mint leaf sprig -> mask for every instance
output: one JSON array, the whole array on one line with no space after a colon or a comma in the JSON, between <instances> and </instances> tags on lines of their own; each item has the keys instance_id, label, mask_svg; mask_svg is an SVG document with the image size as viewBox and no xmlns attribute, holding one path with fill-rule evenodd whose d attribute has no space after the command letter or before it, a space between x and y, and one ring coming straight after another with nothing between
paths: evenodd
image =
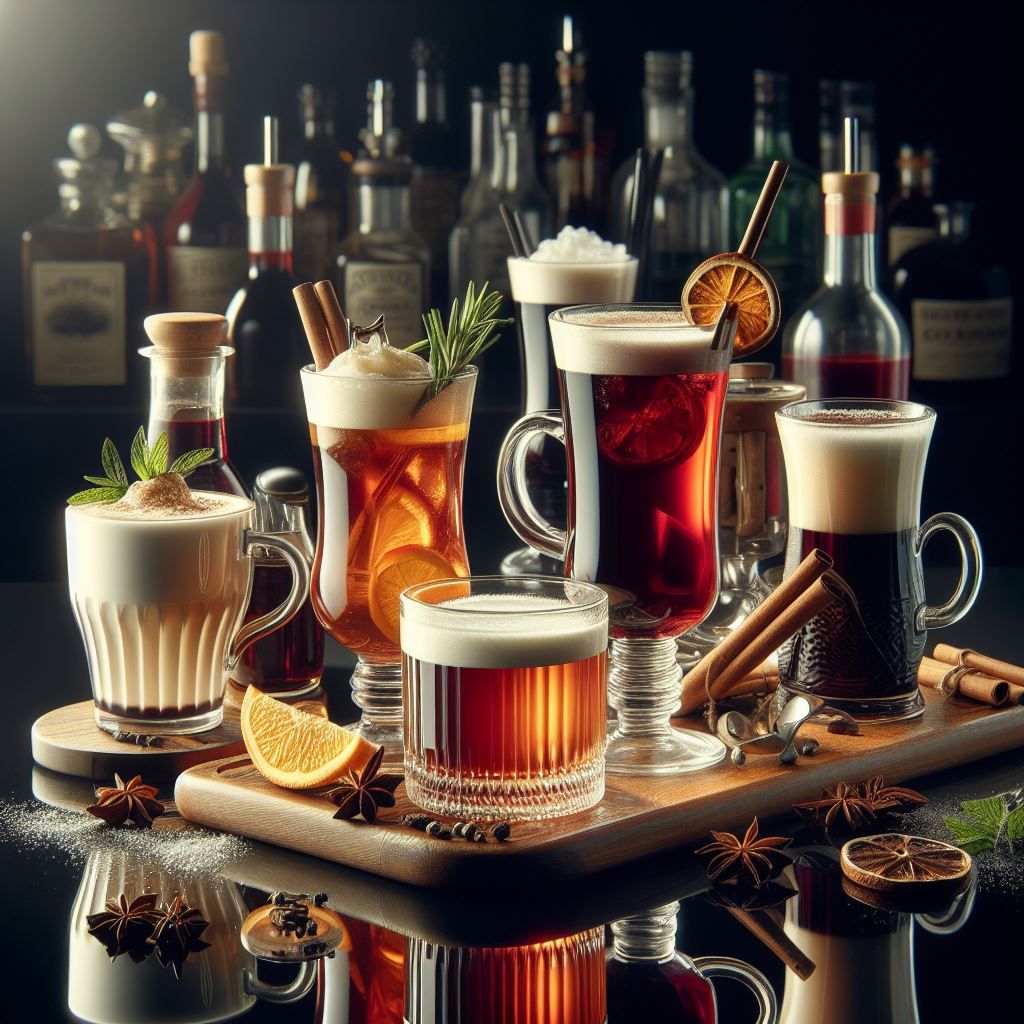
<instances>
[{"instance_id":1,"label":"mint leaf sprig","mask_svg":"<svg viewBox=\"0 0 1024 1024\"><path fill-rule=\"evenodd\" d=\"M1015 852L1014 844L1024 842L1024 796L1018 791L982 799L962 802L961 807L963 817L945 816L943 820L955 843L970 855L998 851L1002 846L1011 854Z\"/></svg>"},{"instance_id":2,"label":"mint leaf sprig","mask_svg":"<svg viewBox=\"0 0 1024 1024\"><path fill-rule=\"evenodd\" d=\"M214 448L197 449L182 454L169 466L169 440L166 432L161 433L151 447L148 443L144 427L140 426L132 442L130 450L130 464L140 480L145 481L169 473L176 473L184 477L214 456ZM124 497L130 484L123 462L112 440L106 437L101 450L101 463L105 476L95 476L87 475L83 478L96 486L72 494L67 500L69 505L79 505L114 502Z\"/></svg>"},{"instance_id":3,"label":"mint leaf sprig","mask_svg":"<svg viewBox=\"0 0 1024 1024\"><path fill-rule=\"evenodd\" d=\"M497 317L504 297L498 292L489 289L489 282L485 282L478 292L474 283L470 281L461 305L457 298L453 301L447 324L436 307L422 317L427 337L409 347L408 351L417 352L429 349L428 359L434 372L433 393L437 394L451 383L452 379L471 364L498 340L500 328L514 322L512 318Z\"/></svg>"}]
</instances>

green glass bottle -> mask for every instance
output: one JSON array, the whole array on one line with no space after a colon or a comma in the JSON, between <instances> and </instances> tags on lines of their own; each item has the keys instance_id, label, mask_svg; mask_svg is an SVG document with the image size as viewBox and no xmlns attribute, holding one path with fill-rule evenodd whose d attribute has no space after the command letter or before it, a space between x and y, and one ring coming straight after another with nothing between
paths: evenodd
<instances>
[{"instance_id":1,"label":"green glass bottle","mask_svg":"<svg viewBox=\"0 0 1024 1024\"><path fill-rule=\"evenodd\" d=\"M771 165L776 159L789 164L789 171L755 259L773 276L780 292L783 322L817 288L819 261L819 239L821 235L821 203L817 174L794 155L789 122L789 81L787 75L773 71L754 70L755 103L752 158L729 182L729 240L733 251L739 246ZM775 360L781 341L781 330L775 340L758 358Z\"/></svg>"}]
</instances>

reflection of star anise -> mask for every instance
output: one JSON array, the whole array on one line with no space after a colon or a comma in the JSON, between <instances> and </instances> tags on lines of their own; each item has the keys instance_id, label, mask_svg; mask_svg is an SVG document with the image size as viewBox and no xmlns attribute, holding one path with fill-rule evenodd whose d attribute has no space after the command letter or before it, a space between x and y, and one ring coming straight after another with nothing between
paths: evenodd
<instances>
[{"instance_id":1,"label":"reflection of star anise","mask_svg":"<svg viewBox=\"0 0 1024 1024\"><path fill-rule=\"evenodd\" d=\"M140 775L135 776L127 784L115 773L115 787L101 787L97 793L97 803L86 808L88 812L112 825L119 825L130 819L138 826L145 827L152 825L154 819L164 813L165 808L162 802L157 798L158 788L143 783Z\"/></svg>"},{"instance_id":2,"label":"reflection of star anise","mask_svg":"<svg viewBox=\"0 0 1024 1024\"><path fill-rule=\"evenodd\" d=\"M795 804L794 809L809 825L822 827L828 832L839 831L854 833L874 824L879 813L891 811L902 812L927 803L927 799L917 792L907 788L886 786L883 776L877 776L855 785L842 781L826 788L821 799Z\"/></svg>"},{"instance_id":3,"label":"reflection of star anise","mask_svg":"<svg viewBox=\"0 0 1024 1024\"><path fill-rule=\"evenodd\" d=\"M710 855L707 869L709 878L714 881L723 881L731 879L759 888L785 866L789 859L782 851L792 840L784 837L758 837L758 818L754 817L742 840L730 833L711 831L714 841L695 851L701 855Z\"/></svg>"},{"instance_id":4,"label":"reflection of star anise","mask_svg":"<svg viewBox=\"0 0 1024 1024\"><path fill-rule=\"evenodd\" d=\"M162 967L171 967L176 977L180 979L182 966L190 953L199 952L211 945L199 937L209 924L197 909L188 906L181 895L176 894L172 902L165 905L158 914L153 930L147 941L156 951L157 957Z\"/></svg>"},{"instance_id":5,"label":"reflection of star anise","mask_svg":"<svg viewBox=\"0 0 1024 1024\"><path fill-rule=\"evenodd\" d=\"M124 893L116 899L107 901L105 911L87 915L88 931L103 944L112 960L122 954L128 954L134 962L142 962L152 951L152 946L147 946L146 942L161 914L156 910L157 894L145 894L130 900Z\"/></svg>"},{"instance_id":6,"label":"reflection of star anise","mask_svg":"<svg viewBox=\"0 0 1024 1024\"><path fill-rule=\"evenodd\" d=\"M375 822L380 807L391 807L395 805L394 791L403 780L401 776L378 776L384 755L384 748L380 746L360 773L350 771L347 782L329 791L324 795L339 808L333 818L340 819L351 819L360 814L367 822Z\"/></svg>"}]
</instances>

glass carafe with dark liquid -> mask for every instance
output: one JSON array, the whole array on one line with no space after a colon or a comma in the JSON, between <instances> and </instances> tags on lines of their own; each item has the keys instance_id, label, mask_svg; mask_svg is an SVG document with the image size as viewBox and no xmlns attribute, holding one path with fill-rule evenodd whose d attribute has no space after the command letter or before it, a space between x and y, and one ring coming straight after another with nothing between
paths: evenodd
<instances>
[{"instance_id":1,"label":"glass carafe with dark liquid","mask_svg":"<svg viewBox=\"0 0 1024 1024\"><path fill-rule=\"evenodd\" d=\"M166 313L147 317L144 328L153 344L140 350L140 354L150 360L151 392L148 437L153 441L162 433L168 434L170 462L187 451L203 448L213 448L213 456L189 475L188 482L191 488L247 496L247 490L229 458L224 415L225 359L235 351L224 343L228 322L223 315L202 313Z\"/></svg>"},{"instance_id":2,"label":"glass carafe with dark liquid","mask_svg":"<svg viewBox=\"0 0 1024 1024\"><path fill-rule=\"evenodd\" d=\"M324 636L308 595L298 614L282 628L256 642L243 653L232 673L232 685L242 689L251 684L282 699L307 695L318 687L323 672ZM313 544L307 529L309 490L305 476L297 469L281 467L263 471L257 476L253 491L256 508L256 530L288 539L305 554L309 563L313 561ZM251 596L245 620L253 619L278 606L291 586L289 566L273 548L257 547Z\"/></svg>"}]
</instances>

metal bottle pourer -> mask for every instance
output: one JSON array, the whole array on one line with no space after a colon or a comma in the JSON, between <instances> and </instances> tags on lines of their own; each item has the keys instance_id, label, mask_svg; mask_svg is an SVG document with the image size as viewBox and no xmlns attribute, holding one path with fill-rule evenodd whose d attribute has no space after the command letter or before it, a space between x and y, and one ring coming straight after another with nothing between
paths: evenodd
<instances>
[{"instance_id":1,"label":"metal bottle pourer","mask_svg":"<svg viewBox=\"0 0 1024 1024\"><path fill-rule=\"evenodd\" d=\"M859 122L857 117L844 117L844 173L848 174L860 172Z\"/></svg>"},{"instance_id":2,"label":"metal bottle pourer","mask_svg":"<svg viewBox=\"0 0 1024 1024\"><path fill-rule=\"evenodd\" d=\"M276 467L262 471L257 477L253 489L253 498L255 505L255 527L258 531L282 536L294 542L311 560L313 555L313 545L308 531L307 514L309 503L309 487L304 474L294 467ZM281 561L269 548L260 555L268 561Z\"/></svg>"}]
</instances>

